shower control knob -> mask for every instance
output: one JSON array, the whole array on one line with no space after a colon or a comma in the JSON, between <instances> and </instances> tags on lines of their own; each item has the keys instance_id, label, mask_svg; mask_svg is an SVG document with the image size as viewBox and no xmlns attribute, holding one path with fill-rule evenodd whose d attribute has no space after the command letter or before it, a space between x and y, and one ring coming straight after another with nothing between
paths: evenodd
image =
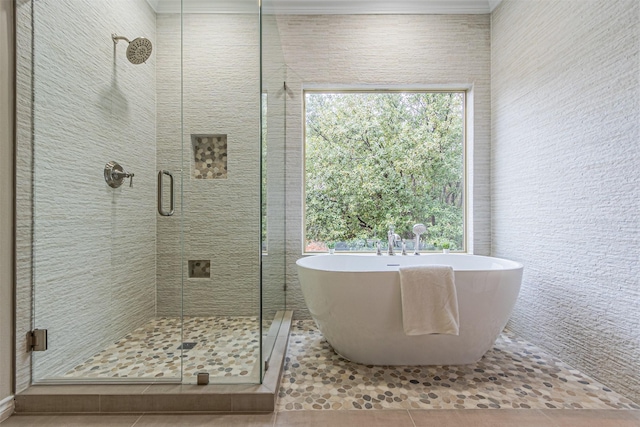
<instances>
[{"instance_id":1,"label":"shower control knob","mask_svg":"<svg viewBox=\"0 0 640 427\"><path fill-rule=\"evenodd\" d=\"M130 187L132 187L132 181L134 174L125 171L121 165L114 161L110 161L105 166L104 173L104 177L106 182L109 186L113 188L117 188L121 186L125 178L130 178Z\"/></svg>"}]
</instances>

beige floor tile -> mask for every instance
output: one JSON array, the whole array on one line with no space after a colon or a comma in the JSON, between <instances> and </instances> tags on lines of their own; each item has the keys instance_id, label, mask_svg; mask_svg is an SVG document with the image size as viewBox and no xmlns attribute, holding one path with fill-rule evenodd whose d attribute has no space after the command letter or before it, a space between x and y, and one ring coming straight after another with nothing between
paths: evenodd
<instances>
[{"instance_id":1,"label":"beige floor tile","mask_svg":"<svg viewBox=\"0 0 640 427\"><path fill-rule=\"evenodd\" d=\"M541 410L553 423L552 426L563 427L640 427L640 410Z\"/></svg>"},{"instance_id":2,"label":"beige floor tile","mask_svg":"<svg viewBox=\"0 0 640 427\"><path fill-rule=\"evenodd\" d=\"M19 394L26 395L48 395L52 394L57 395L108 394L141 394L150 386L147 384L124 384L120 385L112 384L104 384L97 386L94 384L81 385L75 384L73 385L33 385Z\"/></svg>"},{"instance_id":3,"label":"beige floor tile","mask_svg":"<svg viewBox=\"0 0 640 427\"><path fill-rule=\"evenodd\" d=\"M69 394L34 395L25 394L16 396L15 401L15 408L17 413L98 413L100 410L100 399L98 395L91 395L79 394L75 395Z\"/></svg>"},{"instance_id":4,"label":"beige floor tile","mask_svg":"<svg viewBox=\"0 0 640 427\"><path fill-rule=\"evenodd\" d=\"M362 411L354 410L352 411L295 411L279 412L276 417L275 427L315 427L320 426L343 427L413 427L414 425L407 410L398 410Z\"/></svg>"},{"instance_id":5,"label":"beige floor tile","mask_svg":"<svg viewBox=\"0 0 640 427\"><path fill-rule=\"evenodd\" d=\"M195 427L208 427L213 426L236 427L272 427L274 422L275 414L270 412L269 414L222 414L200 415L144 415L135 425L135 427L172 427L176 426Z\"/></svg>"},{"instance_id":6,"label":"beige floor tile","mask_svg":"<svg viewBox=\"0 0 640 427\"><path fill-rule=\"evenodd\" d=\"M541 410L529 409L503 409L499 410L477 410L465 411L460 414L464 424L468 425L492 427L530 427L551 426L553 425Z\"/></svg>"},{"instance_id":7,"label":"beige floor tile","mask_svg":"<svg viewBox=\"0 0 640 427\"><path fill-rule=\"evenodd\" d=\"M5 421L1 423L1 427L88 427L92 426L101 427L132 427L142 415L131 414L133 415L14 415Z\"/></svg>"},{"instance_id":8,"label":"beige floor tile","mask_svg":"<svg viewBox=\"0 0 640 427\"><path fill-rule=\"evenodd\" d=\"M275 414L219 414L197 415L192 414L176 415L133 414L129 415L14 415L0 425L3 427L133 427L161 427L165 426L206 427L220 426L231 427L305 427L310 426L353 427L466 427L615 427L640 427L640 410L530 410L526 409L510 410L478 410L414 410L408 411L396 410L360 411L288 411Z\"/></svg>"},{"instance_id":9,"label":"beige floor tile","mask_svg":"<svg viewBox=\"0 0 640 427\"><path fill-rule=\"evenodd\" d=\"M472 410L411 410L410 412L416 427L446 427L450 426L497 427L608 427L640 427L640 411L620 410L576 410L568 409L546 410L524 409Z\"/></svg>"},{"instance_id":10,"label":"beige floor tile","mask_svg":"<svg viewBox=\"0 0 640 427\"><path fill-rule=\"evenodd\" d=\"M458 413L463 410L410 410L409 413L416 427L457 427L462 426L462 416Z\"/></svg>"}]
</instances>

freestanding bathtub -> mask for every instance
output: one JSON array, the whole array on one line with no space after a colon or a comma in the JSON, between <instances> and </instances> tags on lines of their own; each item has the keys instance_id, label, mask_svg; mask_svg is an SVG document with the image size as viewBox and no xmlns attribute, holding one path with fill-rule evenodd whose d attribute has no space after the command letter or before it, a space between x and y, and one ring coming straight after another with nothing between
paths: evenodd
<instances>
[{"instance_id":1,"label":"freestanding bathtub","mask_svg":"<svg viewBox=\"0 0 640 427\"><path fill-rule=\"evenodd\" d=\"M457 365L475 363L490 349L509 319L520 289L523 267L521 263L495 258L462 254L426 254L419 256L396 256L350 255L321 255L302 258L297 261L299 278L305 300L312 316L323 335L339 355L354 362L373 365ZM459 335L428 335L406 336L403 329L399 269L399 265L447 264L453 267L459 310Z\"/></svg>"}]
</instances>

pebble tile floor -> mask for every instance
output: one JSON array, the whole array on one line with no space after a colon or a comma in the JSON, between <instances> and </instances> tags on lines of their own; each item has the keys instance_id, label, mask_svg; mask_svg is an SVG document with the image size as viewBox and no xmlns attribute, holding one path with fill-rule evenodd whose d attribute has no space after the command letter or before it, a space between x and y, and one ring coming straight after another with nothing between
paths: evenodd
<instances>
[{"instance_id":1,"label":"pebble tile floor","mask_svg":"<svg viewBox=\"0 0 640 427\"><path fill-rule=\"evenodd\" d=\"M504 330L492 348L478 363L461 366L372 366L353 363L336 354L310 319L293 322L277 406L277 411L324 410L420 409L640 409L639 405L574 369L535 346ZM184 317L184 338L182 338L179 318L158 318L139 328L66 373L64 377L115 378L171 378L180 376L181 342L196 342L195 348L184 350L184 383L195 382L195 372L206 370L212 378L247 376L251 374L259 354L258 320L254 317L219 317Z\"/></svg>"},{"instance_id":2,"label":"pebble tile floor","mask_svg":"<svg viewBox=\"0 0 640 427\"><path fill-rule=\"evenodd\" d=\"M500 336L493 348L477 364L462 366L386 367L355 364L335 354L311 321L295 321L292 327L276 411L268 414L132 414L106 415L14 415L2 423L2 427L47 426L51 427L86 426L158 427L163 426L210 426L297 427L320 426L343 427L497 427L640 427L640 406L507 331ZM177 319L164 318L136 331L91 359L69 374L90 373L97 376L134 375L163 365L138 355L147 351L165 354L166 365L173 361L180 341ZM235 360L222 361L225 357L247 355L257 339L257 320L253 318L191 318L185 320L185 336L202 344L203 357L187 351L186 355L194 369L211 358L214 366L234 366ZM230 341L233 334L246 339ZM228 372L243 372L240 365ZM209 345L218 342L218 351ZM217 372L227 376L226 368ZM102 364L109 364L110 369L103 369Z\"/></svg>"},{"instance_id":3,"label":"pebble tile floor","mask_svg":"<svg viewBox=\"0 0 640 427\"><path fill-rule=\"evenodd\" d=\"M478 363L461 366L372 366L353 363L336 354L312 321L293 322L277 406L278 411L315 410L452 409L640 409L640 406L566 364L535 346L507 331L503 332L494 345Z\"/></svg>"},{"instance_id":4,"label":"pebble tile floor","mask_svg":"<svg viewBox=\"0 0 640 427\"><path fill-rule=\"evenodd\" d=\"M156 318L122 338L66 373L65 378L81 377L86 378L180 378L181 356L184 361L184 372L183 383L192 383L196 381L196 373L202 371L209 372L212 383L219 377L242 377L251 375L259 355L259 326L257 317L184 317L184 336L182 336L180 319L167 317ZM184 342L197 343L193 348L184 351L178 348Z\"/></svg>"}]
</instances>

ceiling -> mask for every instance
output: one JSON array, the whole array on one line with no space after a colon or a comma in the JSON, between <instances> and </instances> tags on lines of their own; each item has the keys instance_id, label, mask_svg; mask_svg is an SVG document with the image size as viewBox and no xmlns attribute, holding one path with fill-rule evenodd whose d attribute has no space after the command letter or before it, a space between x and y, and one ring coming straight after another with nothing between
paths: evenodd
<instances>
[{"instance_id":1,"label":"ceiling","mask_svg":"<svg viewBox=\"0 0 640 427\"><path fill-rule=\"evenodd\" d=\"M267 14L485 14L490 13L502 0L262 0L263 12ZM257 13L258 0L147 0L157 13L179 13L181 9L186 13Z\"/></svg>"}]
</instances>

